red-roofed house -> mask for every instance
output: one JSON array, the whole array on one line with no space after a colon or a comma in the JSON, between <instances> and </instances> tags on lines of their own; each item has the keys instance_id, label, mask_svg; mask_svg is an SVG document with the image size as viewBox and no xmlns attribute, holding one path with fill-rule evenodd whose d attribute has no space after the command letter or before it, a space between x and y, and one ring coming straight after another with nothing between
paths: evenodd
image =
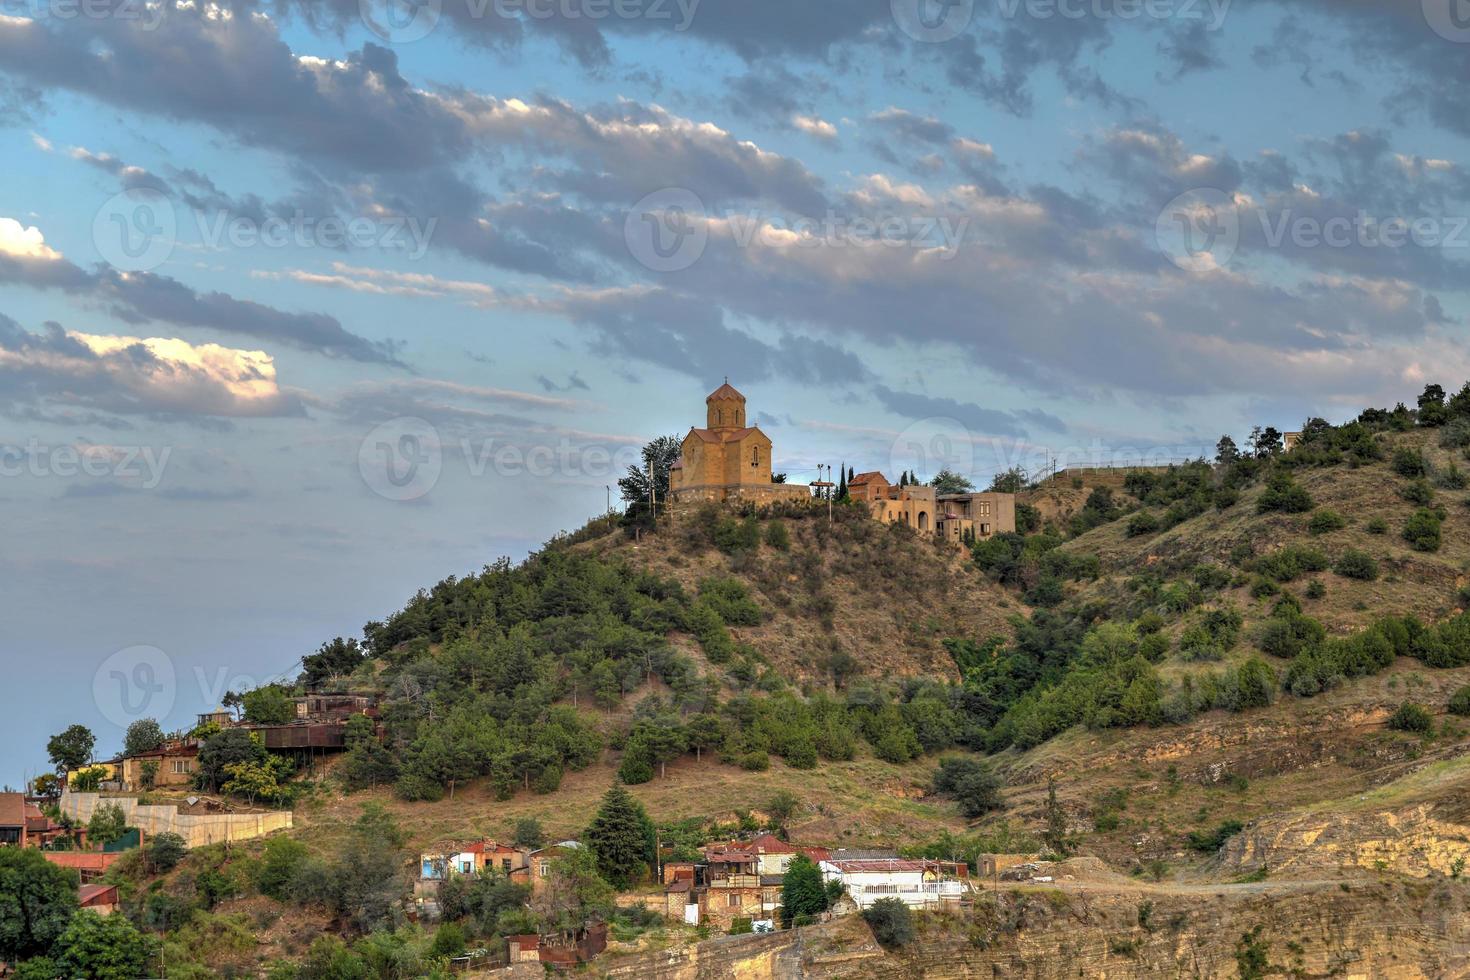
<instances>
[{"instance_id":1,"label":"red-roofed house","mask_svg":"<svg viewBox=\"0 0 1470 980\"><path fill-rule=\"evenodd\" d=\"M108 915L116 911L119 902L118 887L114 885L96 884L82 884L78 890L79 905L81 909L88 909L102 915Z\"/></svg>"},{"instance_id":2,"label":"red-roofed house","mask_svg":"<svg viewBox=\"0 0 1470 980\"><path fill-rule=\"evenodd\" d=\"M29 825L26 800L21 793L0 793L0 846L26 847L28 843Z\"/></svg>"}]
</instances>

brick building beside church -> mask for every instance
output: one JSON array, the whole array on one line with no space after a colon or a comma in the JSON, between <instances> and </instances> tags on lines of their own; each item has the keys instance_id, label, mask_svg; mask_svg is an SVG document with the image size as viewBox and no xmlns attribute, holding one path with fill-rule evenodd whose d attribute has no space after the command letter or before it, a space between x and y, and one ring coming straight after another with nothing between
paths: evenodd
<instances>
[{"instance_id":1,"label":"brick building beside church","mask_svg":"<svg viewBox=\"0 0 1470 980\"><path fill-rule=\"evenodd\" d=\"M758 504L787 500L808 500L811 495L809 486L772 482L772 441L758 427L746 425L746 398L727 381L708 396L706 426L691 428L680 445L682 454L670 470L670 490L675 503L730 502L748 501Z\"/></svg>"}]
</instances>

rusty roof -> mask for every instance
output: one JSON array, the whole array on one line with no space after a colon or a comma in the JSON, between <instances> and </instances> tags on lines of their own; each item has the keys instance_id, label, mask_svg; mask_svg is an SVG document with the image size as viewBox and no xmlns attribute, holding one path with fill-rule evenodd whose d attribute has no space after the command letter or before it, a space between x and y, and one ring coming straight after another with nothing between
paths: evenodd
<instances>
[{"instance_id":1,"label":"rusty roof","mask_svg":"<svg viewBox=\"0 0 1470 980\"><path fill-rule=\"evenodd\" d=\"M27 819L27 813L26 802L23 794L16 792L0 793L0 826L13 826L20 827L25 826Z\"/></svg>"}]
</instances>

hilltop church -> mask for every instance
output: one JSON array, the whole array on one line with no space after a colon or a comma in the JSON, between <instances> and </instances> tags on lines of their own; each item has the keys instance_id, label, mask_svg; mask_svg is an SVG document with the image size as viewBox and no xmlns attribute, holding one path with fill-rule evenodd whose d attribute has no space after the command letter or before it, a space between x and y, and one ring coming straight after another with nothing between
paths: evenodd
<instances>
[{"instance_id":1,"label":"hilltop church","mask_svg":"<svg viewBox=\"0 0 1470 980\"><path fill-rule=\"evenodd\" d=\"M675 504L700 503L800 501L811 499L811 486L772 482L772 441L758 427L746 425L746 398L727 381L706 398L706 426L691 428L681 443L681 456L670 468L670 491ZM1015 530L1016 496L999 492L938 494L932 485L893 485L878 471L857 474L847 487L852 498L867 504L875 521L904 524L918 532L960 544Z\"/></svg>"},{"instance_id":2,"label":"hilltop church","mask_svg":"<svg viewBox=\"0 0 1470 980\"><path fill-rule=\"evenodd\" d=\"M749 501L760 504L783 500L807 500L812 495L809 486L772 482L772 441L758 427L746 425L746 398L727 381L706 398L707 414L705 428L691 428L681 444L682 454L670 470L670 489L675 503Z\"/></svg>"}]
</instances>

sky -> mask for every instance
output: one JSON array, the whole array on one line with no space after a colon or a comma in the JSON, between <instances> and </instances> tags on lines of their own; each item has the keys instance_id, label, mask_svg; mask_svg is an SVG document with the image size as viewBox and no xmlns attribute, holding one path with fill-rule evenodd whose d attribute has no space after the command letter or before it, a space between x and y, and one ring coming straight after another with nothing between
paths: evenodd
<instances>
[{"instance_id":1,"label":"sky","mask_svg":"<svg viewBox=\"0 0 1470 980\"><path fill-rule=\"evenodd\" d=\"M822 464L930 475L945 465L984 485L997 470L1192 458L1258 424L1293 430L1309 415L1337 420L1465 380L1470 197L1470 1L1455 0L0 0L0 506L7 532L0 553L0 783L45 770L45 739L73 722L91 726L105 757L139 716L179 729L229 691L272 680L326 640L388 615L420 587L528 552L616 503L616 482L646 440L703 422L703 397L728 376L774 444L775 468L808 483Z\"/></svg>"}]
</instances>

